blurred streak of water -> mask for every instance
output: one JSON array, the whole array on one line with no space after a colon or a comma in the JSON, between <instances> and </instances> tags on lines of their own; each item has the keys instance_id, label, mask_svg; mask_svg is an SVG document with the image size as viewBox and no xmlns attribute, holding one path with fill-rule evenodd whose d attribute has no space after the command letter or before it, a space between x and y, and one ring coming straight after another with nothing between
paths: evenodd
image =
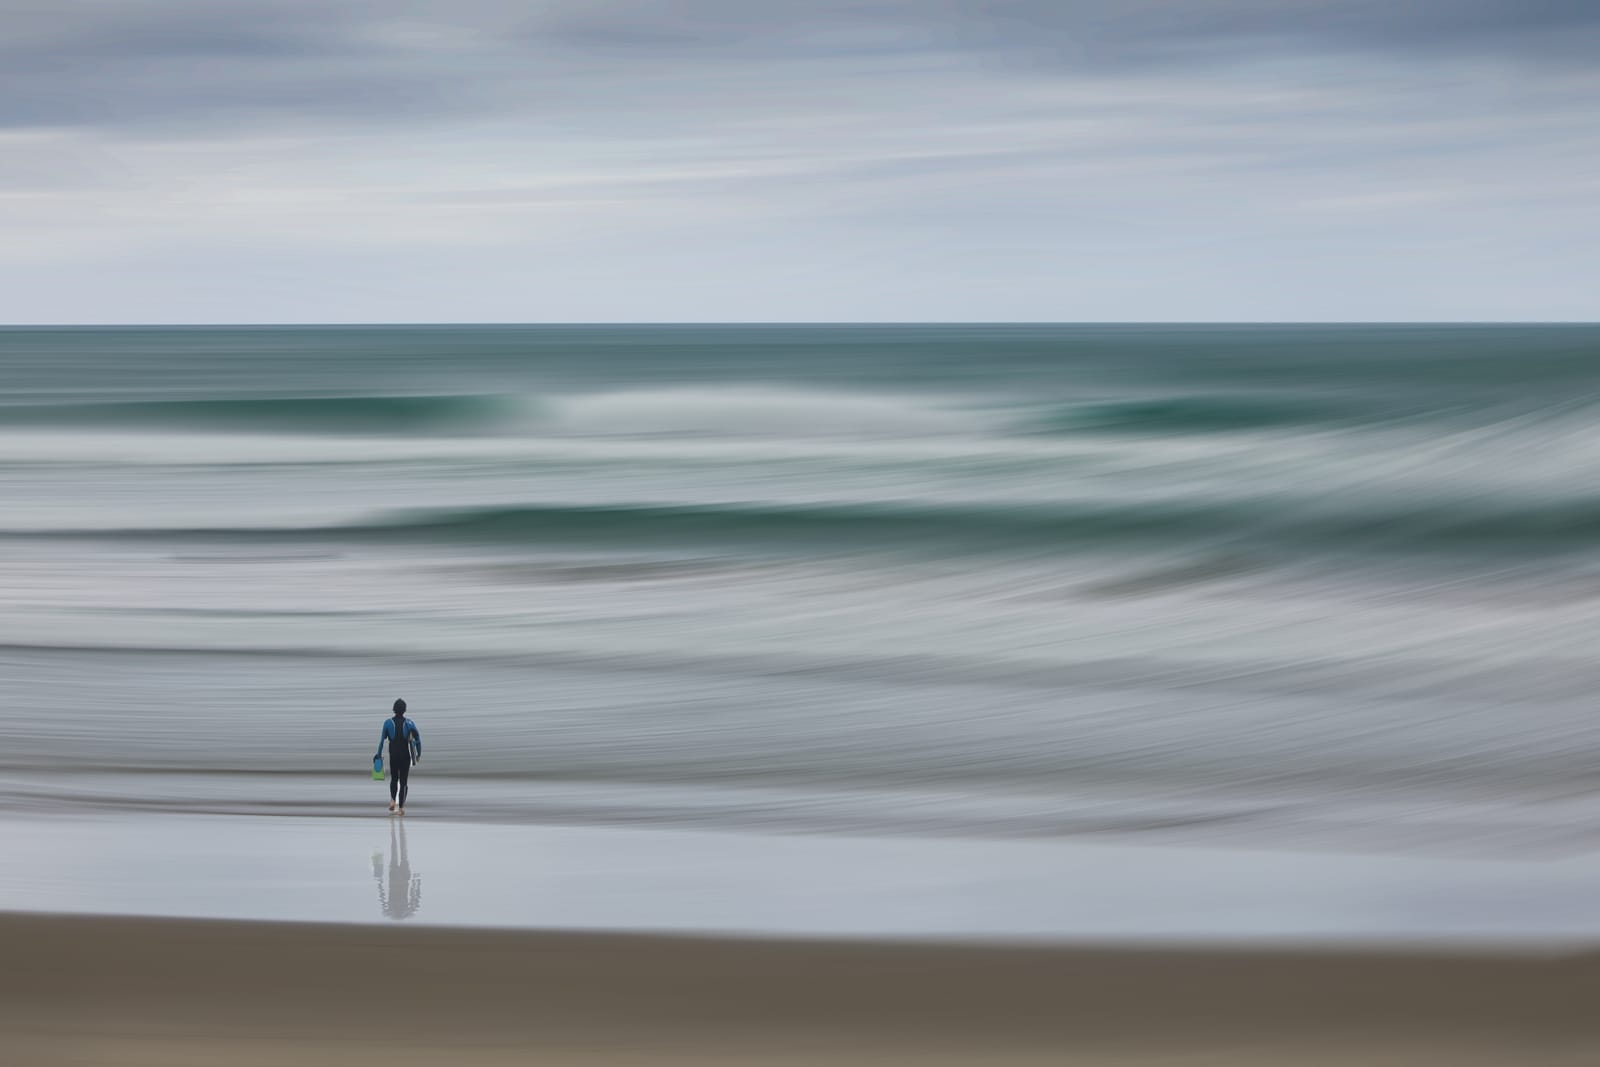
<instances>
[{"instance_id":1,"label":"blurred streak of water","mask_svg":"<svg viewBox=\"0 0 1600 1067\"><path fill-rule=\"evenodd\" d=\"M502 328L0 331L0 726L10 805L147 804L199 811L265 803L276 774L311 774L274 802L305 804L326 776L361 771L387 702L403 691L430 739L428 790L482 817L973 834L1122 833L1564 852L1586 849L1600 733L1587 706L1595 688L1600 511L1587 477L1600 444L1591 417L1600 330L1583 327L954 327Z\"/></svg>"}]
</instances>

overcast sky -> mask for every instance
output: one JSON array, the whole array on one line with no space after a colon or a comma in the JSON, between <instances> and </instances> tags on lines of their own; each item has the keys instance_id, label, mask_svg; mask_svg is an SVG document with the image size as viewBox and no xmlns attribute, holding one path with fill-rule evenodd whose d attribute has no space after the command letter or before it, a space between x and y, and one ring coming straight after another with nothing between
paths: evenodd
<instances>
[{"instance_id":1,"label":"overcast sky","mask_svg":"<svg viewBox=\"0 0 1600 1067\"><path fill-rule=\"evenodd\" d=\"M1600 319L1600 3L1587 0L870 0L0 0L0 322Z\"/></svg>"}]
</instances>

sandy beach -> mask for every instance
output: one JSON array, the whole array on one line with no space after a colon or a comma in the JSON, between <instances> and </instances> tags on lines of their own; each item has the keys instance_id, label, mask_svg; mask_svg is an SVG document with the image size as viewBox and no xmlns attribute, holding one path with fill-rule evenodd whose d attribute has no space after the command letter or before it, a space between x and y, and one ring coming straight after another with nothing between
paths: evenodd
<instances>
[{"instance_id":1,"label":"sandy beach","mask_svg":"<svg viewBox=\"0 0 1600 1067\"><path fill-rule=\"evenodd\" d=\"M1558 955L1045 948L686 938L593 934L8 915L0 918L8 965L0 974L0 1025L10 1062L43 1065L465 1064L800 1063L1588 1064L1600 1057L1600 956Z\"/></svg>"}]
</instances>

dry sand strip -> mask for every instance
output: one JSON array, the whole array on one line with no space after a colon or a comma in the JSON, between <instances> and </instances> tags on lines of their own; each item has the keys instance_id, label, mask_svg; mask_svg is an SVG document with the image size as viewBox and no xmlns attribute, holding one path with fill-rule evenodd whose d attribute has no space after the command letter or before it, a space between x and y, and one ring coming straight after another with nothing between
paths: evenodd
<instances>
[{"instance_id":1,"label":"dry sand strip","mask_svg":"<svg viewBox=\"0 0 1600 1067\"><path fill-rule=\"evenodd\" d=\"M1465 953L1047 948L708 939L617 935L0 915L0 1064L19 1067L70 1065L321 1065L680 1064L992 1064L1485 1065L1585 1065L1600 1064L1600 957Z\"/></svg>"}]
</instances>

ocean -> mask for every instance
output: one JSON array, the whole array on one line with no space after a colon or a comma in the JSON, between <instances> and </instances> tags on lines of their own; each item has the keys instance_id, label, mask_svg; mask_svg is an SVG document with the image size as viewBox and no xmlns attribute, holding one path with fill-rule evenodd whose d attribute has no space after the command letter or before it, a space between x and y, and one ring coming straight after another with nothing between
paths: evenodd
<instances>
[{"instance_id":1,"label":"ocean","mask_svg":"<svg viewBox=\"0 0 1600 1067\"><path fill-rule=\"evenodd\" d=\"M887 835L1048 836L1272 847L1557 854L1593 848L1600 746L1600 550L1599 326L782 326L772 325L0 329L0 810L348 814L385 805L368 765L391 700L404 696L425 740L413 786L415 815L545 823Z\"/></svg>"}]
</instances>

